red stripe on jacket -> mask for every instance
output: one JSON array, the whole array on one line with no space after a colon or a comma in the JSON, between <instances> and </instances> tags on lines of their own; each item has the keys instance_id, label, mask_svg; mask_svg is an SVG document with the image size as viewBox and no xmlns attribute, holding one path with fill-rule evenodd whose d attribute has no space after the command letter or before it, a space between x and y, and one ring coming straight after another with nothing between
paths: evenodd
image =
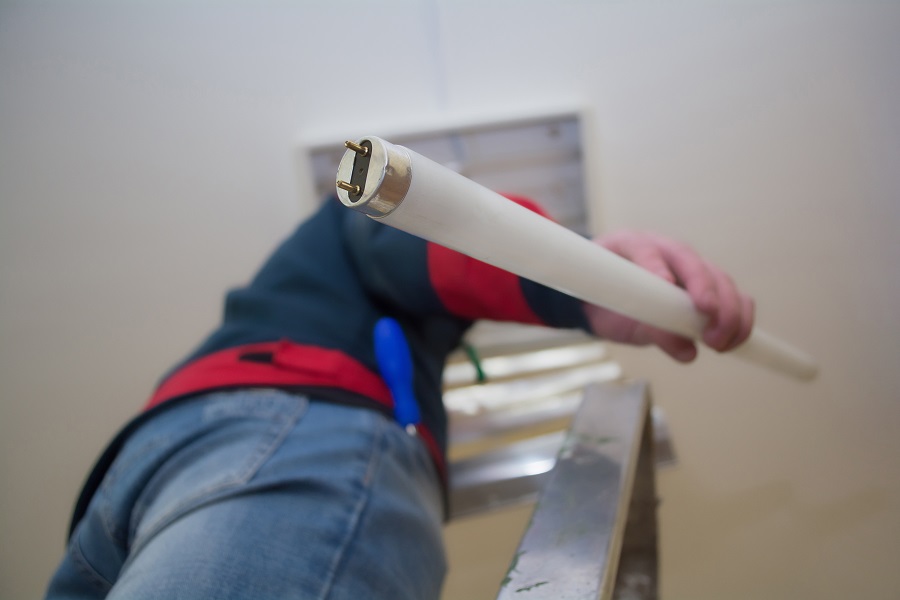
<instances>
[{"instance_id":1,"label":"red stripe on jacket","mask_svg":"<svg viewBox=\"0 0 900 600\"><path fill-rule=\"evenodd\" d=\"M470 320L485 319L546 325L529 305L522 291L519 277L506 271L442 246L429 242L427 246L428 271L431 284L445 308L455 315ZM504 194L508 199L549 219L548 214L535 202L527 198Z\"/></svg>"}]
</instances>

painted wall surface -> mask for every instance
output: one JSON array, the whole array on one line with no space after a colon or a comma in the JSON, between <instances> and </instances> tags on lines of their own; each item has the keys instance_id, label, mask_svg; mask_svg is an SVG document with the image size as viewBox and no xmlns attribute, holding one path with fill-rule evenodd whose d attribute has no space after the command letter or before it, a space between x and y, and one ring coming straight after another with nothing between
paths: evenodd
<instances>
[{"instance_id":1,"label":"painted wall surface","mask_svg":"<svg viewBox=\"0 0 900 600\"><path fill-rule=\"evenodd\" d=\"M668 412L681 464L660 474L664 598L675 599L893 598L900 587L900 435L900 327L895 312L900 303L900 112L900 3L864 1L619 2L498 0L350 0L343 2L0 2L0 482L0 597L37 597L60 555L71 505L90 464L121 423L136 412L159 376L215 325L224 289L245 282L275 243L311 208L308 176L296 161L297 142L333 131L373 132L374 124L437 120L449 113L478 113L577 103L589 108L595 224L653 229L687 240L729 271L758 297L760 324L819 355L823 374L813 385L799 385L722 357L704 355L689 369L670 364L655 350L620 350L628 374L651 379L656 399Z\"/></svg>"}]
</instances>

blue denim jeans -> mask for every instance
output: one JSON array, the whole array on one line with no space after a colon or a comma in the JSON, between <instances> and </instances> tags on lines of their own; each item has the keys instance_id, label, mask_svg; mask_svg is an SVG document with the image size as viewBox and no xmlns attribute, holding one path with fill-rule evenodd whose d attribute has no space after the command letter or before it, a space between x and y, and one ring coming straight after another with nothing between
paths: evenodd
<instances>
[{"instance_id":1,"label":"blue denim jeans","mask_svg":"<svg viewBox=\"0 0 900 600\"><path fill-rule=\"evenodd\" d=\"M132 434L111 467L70 540L65 557L50 583L47 598L200 599L364 599L419 600L438 599L445 569L441 532L441 492L434 466L421 441L407 435L395 422L377 411L322 402L275 390L245 390L208 394L173 406L150 419Z\"/></svg>"}]
</instances>

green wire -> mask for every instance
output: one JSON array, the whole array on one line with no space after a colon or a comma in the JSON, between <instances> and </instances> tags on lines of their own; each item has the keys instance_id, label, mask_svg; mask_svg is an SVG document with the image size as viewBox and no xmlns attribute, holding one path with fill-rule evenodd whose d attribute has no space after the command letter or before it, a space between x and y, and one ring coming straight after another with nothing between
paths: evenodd
<instances>
[{"instance_id":1,"label":"green wire","mask_svg":"<svg viewBox=\"0 0 900 600\"><path fill-rule=\"evenodd\" d=\"M477 383L485 383L487 380L486 376L483 370L480 358L474 346L468 343L463 343L463 349L476 371L476 379Z\"/></svg>"}]
</instances>

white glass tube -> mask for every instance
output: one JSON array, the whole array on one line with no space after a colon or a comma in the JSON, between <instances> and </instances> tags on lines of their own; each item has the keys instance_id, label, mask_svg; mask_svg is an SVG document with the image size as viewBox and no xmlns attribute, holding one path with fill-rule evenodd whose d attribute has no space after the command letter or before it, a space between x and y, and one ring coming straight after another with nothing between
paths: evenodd
<instances>
[{"instance_id":1,"label":"white glass tube","mask_svg":"<svg viewBox=\"0 0 900 600\"><path fill-rule=\"evenodd\" d=\"M344 204L368 214L384 223L576 297L584 301L602 306L663 329L696 339L701 337L707 318L696 310L686 292L600 246L413 151L371 136L356 143L368 142L371 148L368 164L368 176L355 196L344 188L338 187L338 196ZM748 340L730 353L803 380L813 379L817 372L816 363L811 356L755 327ZM338 179L348 181L358 154L348 149L338 173Z\"/></svg>"}]
</instances>

